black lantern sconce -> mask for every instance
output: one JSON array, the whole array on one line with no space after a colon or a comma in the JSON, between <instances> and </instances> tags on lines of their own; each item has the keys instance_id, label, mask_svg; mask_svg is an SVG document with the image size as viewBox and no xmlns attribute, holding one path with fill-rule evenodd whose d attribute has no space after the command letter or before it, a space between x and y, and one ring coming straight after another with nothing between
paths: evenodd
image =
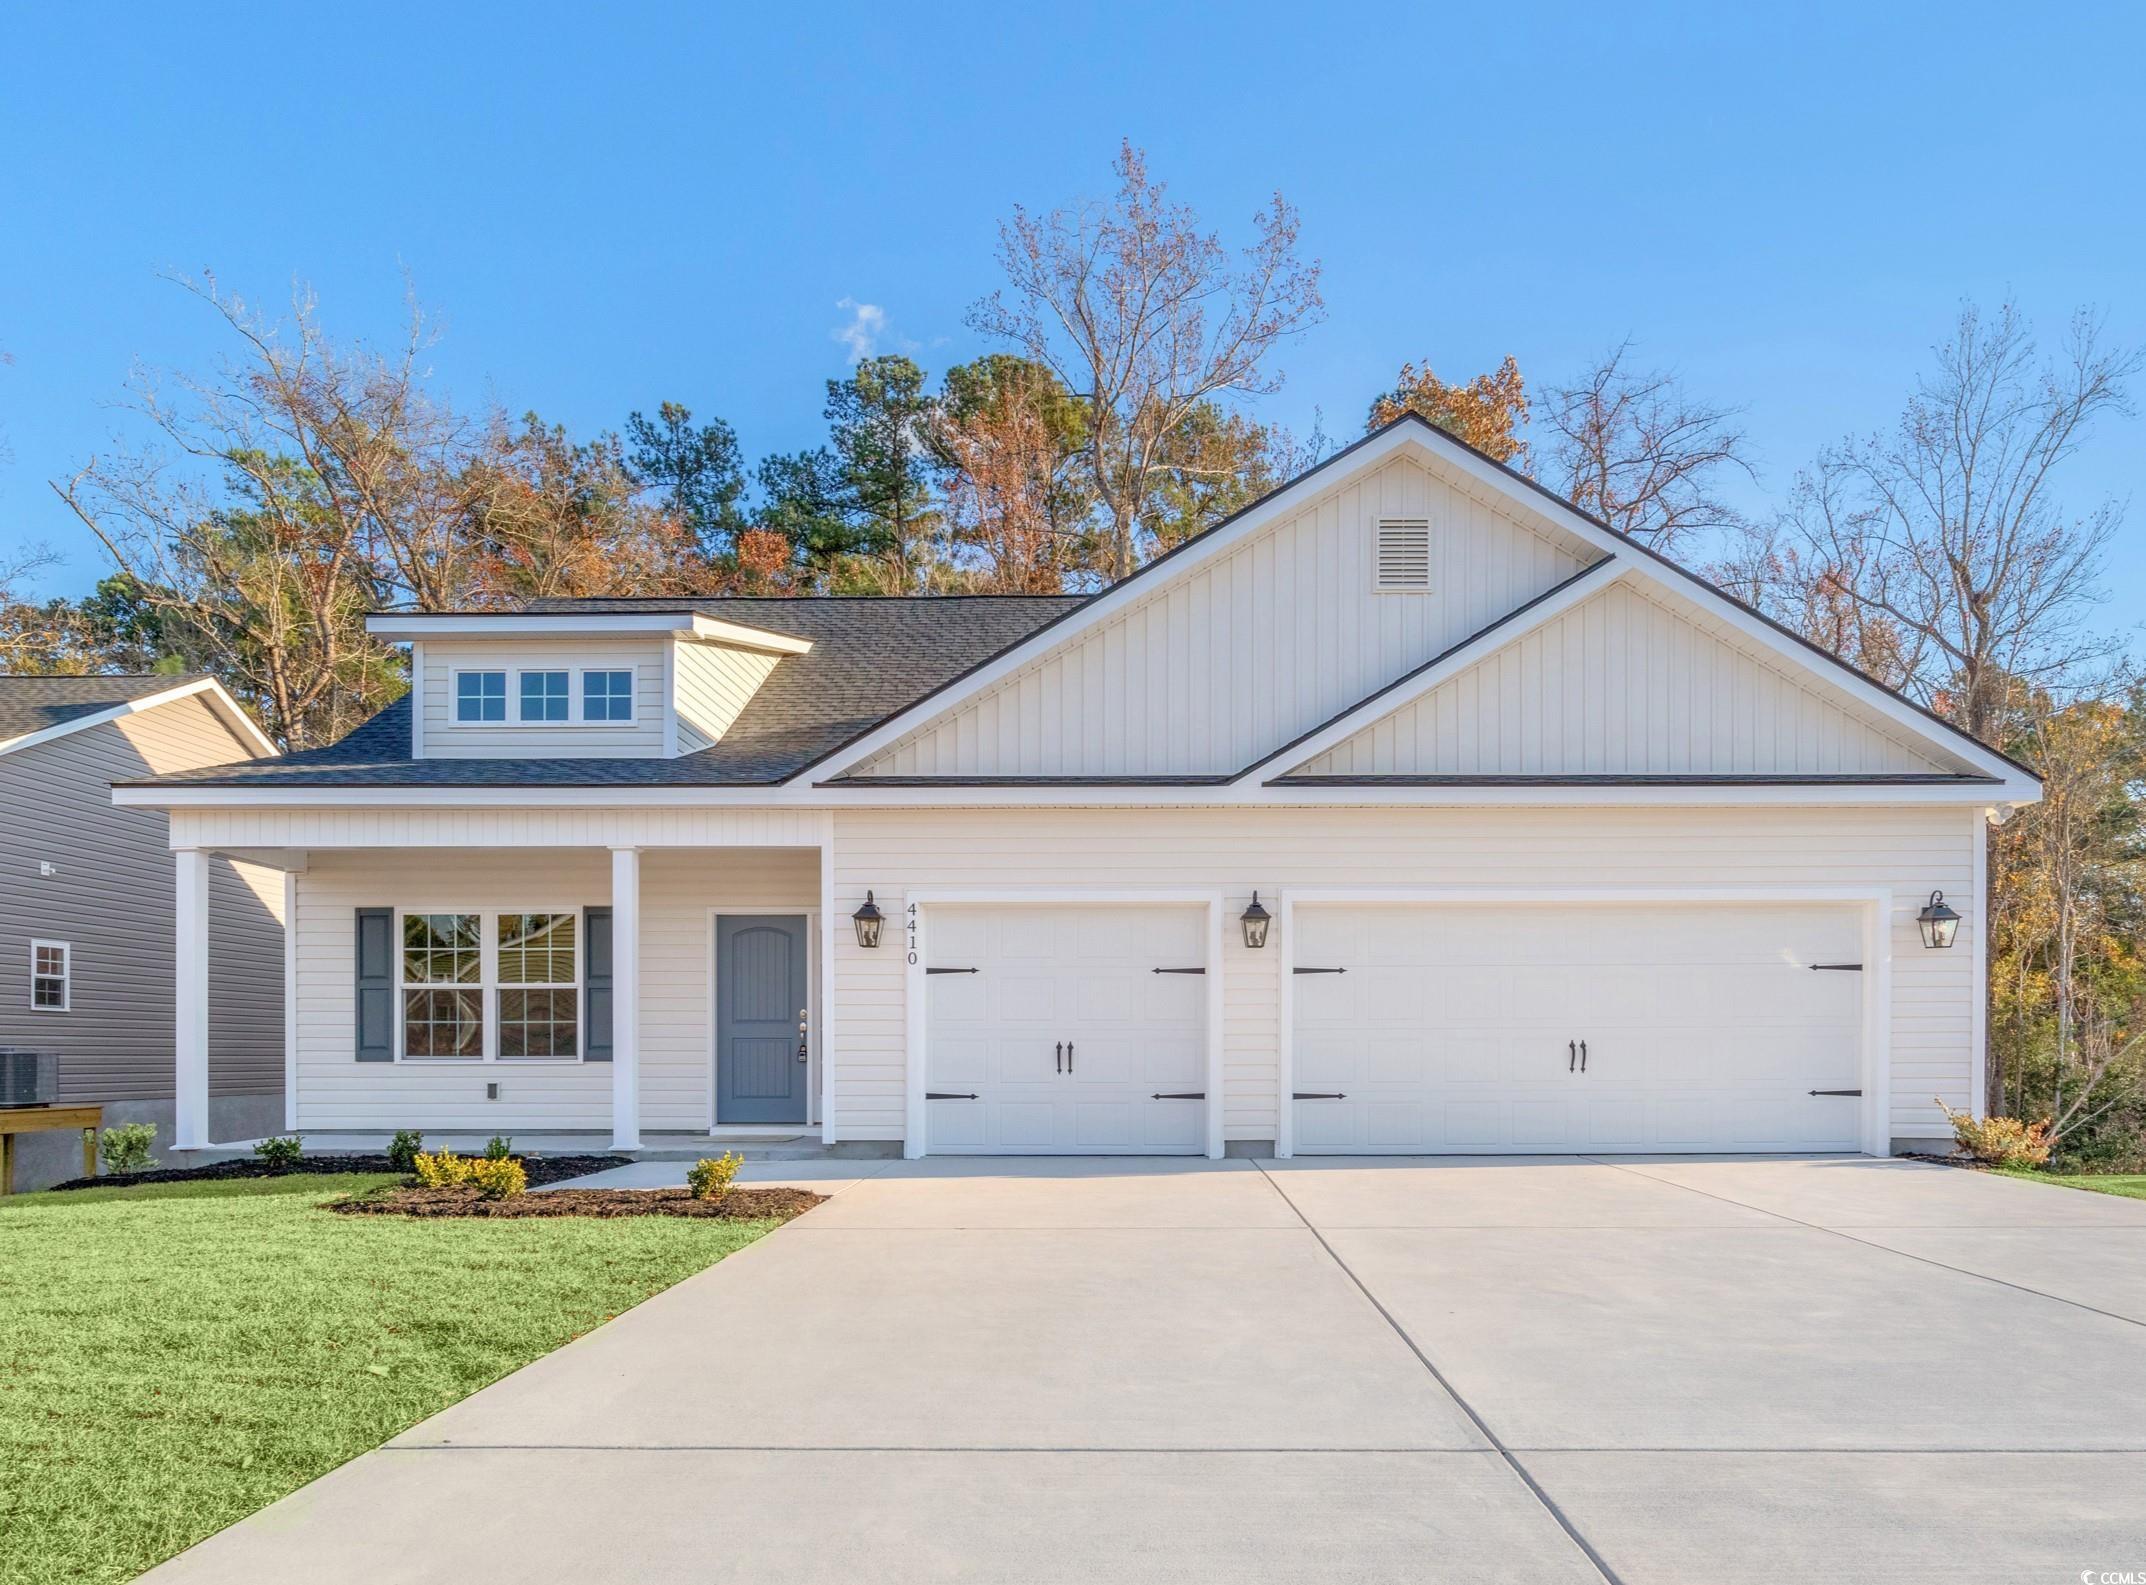
<instances>
[{"instance_id":1,"label":"black lantern sconce","mask_svg":"<svg viewBox=\"0 0 2146 1585\"><path fill-rule=\"evenodd\" d=\"M1925 948L1940 949L1953 947L1961 916L1946 904L1941 890L1933 890L1928 902L1917 917Z\"/></svg>"},{"instance_id":2,"label":"black lantern sconce","mask_svg":"<svg viewBox=\"0 0 2146 1585\"><path fill-rule=\"evenodd\" d=\"M1240 917L1245 945L1248 949L1261 949L1267 942L1272 916L1260 903L1255 890L1251 903Z\"/></svg>"},{"instance_id":3,"label":"black lantern sconce","mask_svg":"<svg viewBox=\"0 0 2146 1585\"><path fill-rule=\"evenodd\" d=\"M873 901L873 893L868 890L867 899L852 916L859 948L874 949L879 946L884 920L884 916Z\"/></svg>"}]
</instances>

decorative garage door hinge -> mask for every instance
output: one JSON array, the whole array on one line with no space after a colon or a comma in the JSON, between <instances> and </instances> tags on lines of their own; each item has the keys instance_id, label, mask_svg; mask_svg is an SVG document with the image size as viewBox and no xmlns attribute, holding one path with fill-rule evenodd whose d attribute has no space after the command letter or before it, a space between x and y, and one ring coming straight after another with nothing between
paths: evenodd
<instances>
[{"instance_id":1,"label":"decorative garage door hinge","mask_svg":"<svg viewBox=\"0 0 2146 1585\"><path fill-rule=\"evenodd\" d=\"M1807 1092L1809 1096L1836 1096L1859 1097L1864 1093L1860 1088L1855 1089L1813 1089Z\"/></svg>"},{"instance_id":2,"label":"decorative garage door hinge","mask_svg":"<svg viewBox=\"0 0 2146 1585\"><path fill-rule=\"evenodd\" d=\"M1182 1099L1205 1100L1206 1092L1157 1092L1151 1095L1151 1099Z\"/></svg>"},{"instance_id":3,"label":"decorative garage door hinge","mask_svg":"<svg viewBox=\"0 0 2146 1585\"><path fill-rule=\"evenodd\" d=\"M1204 967L1156 967L1151 970L1152 974L1204 975L1206 971Z\"/></svg>"},{"instance_id":4,"label":"decorative garage door hinge","mask_svg":"<svg viewBox=\"0 0 2146 1585\"><path fill-rule=\"evenodd\" d=\"M1297 1100L1318 1099L1346 1099L1345 1093L1339 1092L1293 1092L1293 1099Z\"/></svg>"},{"instance_id":5,"label":"decorative garage door hinge","mask_svg":"<svg viewBox=\"0 0 2146 1585\"><path fill-rule=\"evenodd\" d=\"M932 1092L926 1091L924 1099L929 1100L956 1099L976 1099L980 1098L978 1094L971 1092L960 1093L952 1092Z\"/></svg>"},{"instance_id":6,"label":"decorative garage door hinge","mask_svg":"<svg viewBox=\"0 0 2146 1585\"><path fill-rule=\"evenodd\" d=\"M1317 967L1295 966L1292 972L1299 975L1318 974L1345 974L1347 970L1341 967Z\"/></svg>"},{"instance_id":7,"label":"decorative garage door hinge","mask_svg":"<svg viewBox=\"0 0 2146 1585\"><path fill-rule=\"evenodd\" d=\"M1808 966L1814 971L1862 971L1864 966L1860 963L1815 963Z\"/></svg>"},{"instance_id":8,"label":"decorative garage door hinge","mask_svg":"<svg viewBox=\"0 0 2146 1585\"><path fill-rule=\"evenodd\" d=\"M981 971L975 967L927 967L925 971L927 975L965 974L976 974Z\"/></svg>"}]
</instances>

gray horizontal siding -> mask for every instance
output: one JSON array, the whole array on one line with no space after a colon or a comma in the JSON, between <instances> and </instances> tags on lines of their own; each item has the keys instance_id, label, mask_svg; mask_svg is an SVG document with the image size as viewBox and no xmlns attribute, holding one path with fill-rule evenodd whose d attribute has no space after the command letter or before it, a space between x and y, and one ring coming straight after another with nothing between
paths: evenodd
<instances>
[{"instance_id":1,"label":"gray horizontal siding","mask_svg":"<svg viewBox=\"0 0 2146 1585\"><path fill-rule=\"evenodd\" d=\"M53 1051L58 1057L63 1100L167 1099L173 1092L174 869L162 813L113 807L109 787L117 781L229 761L248 752L196 696L0 757L0 1043ZM281 875L218 858L211 870L211 1095L280 1092L283 1078ZM64 1014L30 1009L29 941L63 939L73 947L72 1009ZM40 862L55 865L55 875L41 875Z\"/></svg>"}]
</instances>

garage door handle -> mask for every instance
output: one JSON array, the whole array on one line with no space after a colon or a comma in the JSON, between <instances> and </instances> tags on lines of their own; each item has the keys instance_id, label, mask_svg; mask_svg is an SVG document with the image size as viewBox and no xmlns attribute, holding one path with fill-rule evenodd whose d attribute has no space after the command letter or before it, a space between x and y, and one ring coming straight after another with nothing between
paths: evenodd
<instances>
[{"instance_id":1,"label":"garage door handle","mask_svg":"<svg viewBox=\"0 0 2146 1585\"><path fill-rule=\"evenodd\" d=\"M1068 1040L1065 1047L1065 1071L1070 1075L1074 1070L1074 1044Z\"/></svg>"},{"instance_id":2,"label":"garage door handle","mask_svg":"<svg viewBox=\"0 0 2146 1585\"><path fill-rule=\"evenodd\" d=\"M1158 1092L1151 1095L1151 1099L1173 1099L1202 1100L1206 1099L1206 1092Z\"/></svg>"},{"instance_id":3,"label":"garage door handle","mask_svg":"<svg viewBox=\"0 0 2146 1585\"><path fill-rule=\"evenodd\" d=\"M1293 1099L1297 1100L1316 1099L1333 1099L1337 1100L1346 1099L1345 1093L1339 1092L1293 1092Z\"/></svg>"},{"instance_id":4,"label":"garage door handle","mask_svg":"<svg viewBox=\"0 0 2146 1585\"><path fill-rule=\"evenodd\" d=\"M1568 1040L1568 1073L1575 1071L1577 1056L1576 1042Z\"/></svg>"},{"instance_id":5,"label":"garage door handle","mask_svg":"<svg viewBox=\"0 0 2146 1585\"><path fill-rule=\"evenodd\" d=\"M976 1099L980 1098L978 1094L971 1092L927 1092L924 1097L927 1101L945 1099Z\"/></svg>"},{"instance_id":6,"label":"garage door handle","mask_svg":"<svg viewBox=\"0 0 2146 1585\"><path fill-rule=\"evenodd\" d=\"M1836 1096L1859 1097L1863 1094L1861 1089L1814 1089L1807 1092L1811 1096Z\"/></svg>"},{"instance_id":7,"label":"garage door handle","mask_svg":"<svg viewBox=\"0 0 2146 1585\"><path fill-rule=\"evenodd\" d=\"M1054 1045L1054 1072L1064 1072L1064 1046L1062 1041Z\"/></svg>"},{"instance_id":8,"label":"garage door handle","mask_svg":"<svg viewBox=\"0 0 2146 1585\"><path fill-rule=\"evenodd\" d=\"M1579 1042L1580 1060L1580 1071L1583 1075L1587 1069L1587 1043L1584 1039Z\"/></svg>"}]
</instances>

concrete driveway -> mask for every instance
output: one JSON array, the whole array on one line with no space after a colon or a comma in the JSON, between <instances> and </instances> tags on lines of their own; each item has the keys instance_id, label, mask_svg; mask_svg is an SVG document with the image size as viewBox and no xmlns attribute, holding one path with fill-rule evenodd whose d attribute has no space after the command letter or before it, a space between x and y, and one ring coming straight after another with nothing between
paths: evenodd
<instances>
[{"instance_id":1,"label":"concrete driveway","mask_svg":"<svg viewBox=\"0 0 2146 1585\"><path fill-rule=\"evenodd\" d=\"M818 1186L835 1197L790 1226L156 1570L159 1582L247 1578L595 1581L1403 1581L2065 1580L2146 1567L2146 1204L1910 1163L1851 1159L1510 1159L1465 1161L898 1163Z\"/></svg>"}]
</instances>

